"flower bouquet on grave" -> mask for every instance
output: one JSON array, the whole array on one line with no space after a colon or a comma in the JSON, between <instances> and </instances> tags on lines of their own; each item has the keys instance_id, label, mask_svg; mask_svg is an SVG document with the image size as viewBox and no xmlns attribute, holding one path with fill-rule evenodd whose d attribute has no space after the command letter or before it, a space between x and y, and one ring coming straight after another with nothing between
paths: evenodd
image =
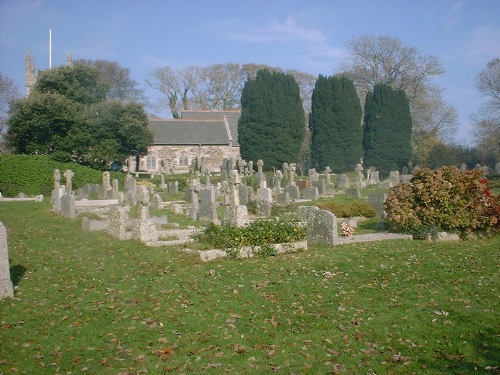
<instances>
[{"instance_id":1,"label":"flower bouquet on grave","mask_svg":"<svg viewBox=\"0 0 500 375\"><path fill-rule=\"evenodd\" d=\"M347 237L351 237L354 233L354 229L351 227L345 222L344 221L341 225L342 236Z\"/></svg>"}]
</instances>

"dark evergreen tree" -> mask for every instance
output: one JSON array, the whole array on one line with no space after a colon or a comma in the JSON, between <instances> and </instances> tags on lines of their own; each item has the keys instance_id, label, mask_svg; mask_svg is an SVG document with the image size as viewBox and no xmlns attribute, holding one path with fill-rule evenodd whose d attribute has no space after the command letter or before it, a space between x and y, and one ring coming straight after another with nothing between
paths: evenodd
<instances>
[{"instance_id":1,"label":"dark evergreen tree","mask_svg":"<svg viewBox=\"0 0 500 375\"><path fill-rule=\"evenodd\" d=\"M250 79L246 82L242 92L241 103L242 110L238 128L241 157L246 160L264 160L265 169L280 168L284 162L290 163L298 161L300 147L305 134L305 117L298 86L292 75L279 72L270 72L266 70L259 70L254 80Z\"/></svg>"},{"instance_id":2,"label":"dark evergreen tree","mask_svg":"<svg viewBox=\"0 0 500 375\"><path fill-rule=\"evenodd\" d=\"M345 77L325 77L320 75L316 83L312 98L312 104L310 120L310 126L312 134L311 151L311 166L321 170L328 166L334 171L338 173L354 169L362 155L362 142L363 132L361 124L362 110L356 90L352 81Z\"/></svg>"},{"instance_id":3,"label":"dark evergreen tree","mask_svg":"<svg viewBox=\"0 0 500 375\"><path fill-rule=\"evenodd\" d=\"M368 93L366 97L365 108L365 125L363 137L364 162L367 167L375 166L380 172L381 177L387 177L392 170L400 170L410 162L412 153L411 143L412 123L408 100L405 93L400 90L396 90L385 84L376 84L372 93Z\"/></svg>"}]
</instances>

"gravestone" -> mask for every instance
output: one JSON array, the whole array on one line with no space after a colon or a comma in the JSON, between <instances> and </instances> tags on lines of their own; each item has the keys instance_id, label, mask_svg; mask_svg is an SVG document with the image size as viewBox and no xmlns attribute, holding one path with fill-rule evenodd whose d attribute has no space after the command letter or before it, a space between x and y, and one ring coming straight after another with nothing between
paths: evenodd
<instances>
[{"instance_id":1,"label":"gravestone","mask_svg":"<svg viewBox=\"0 0 500 375\"><path fill-rule=\"evenodd\" d=\"M332 245L338 238L337 224L337 220L336 216L332 213L328 211L323 210L319 210L314 212L308 220L307 229L308 227L308 232L307 239L308 245Z\"/></svg>"},{"instance_id":2,"label":"gravestone","mask_svg":"<svg viewBox=\"0 0 500 375\"><path fill-rule=\"evenodd\" d=\"M168 192L171 194L178 194L178 181L172 181L171 183L170 181L168 188Z\"/></svg>"},{"instance_id":3,"label":"gravestone","mask_svg":"<svg viewBox=\"0 0 500 375\"><path fill-rule=\"evenodd\" d=\"M361 192L359 187L355 187L357 188L349 188L345 190L345 195L352 196L359 198L361 198Z\"/></svg>"},{"instance_id":4,"label":"gravestone","mask_svg":"<svg viewBox=\"0 0 500 375\"><path fill-rule=\"evenodd\" d=\"M199 220L204 223L210 222L216 224L220 223L217 216L216 203L216 194L214 188L205 188L201 190L201 202L199 208Z\"/></svg>"},{"instance_id":5,"label":"gravestone","mask_svg":"<svg viewBox=\"0 0 500 375\"><path fill-rule=\"evenodd\" d=\"M463 171L467 170L467 165L464 163L460 164L460 165L459 169Z\"/></svg>"},{"instance_id":6,"label":"gravestone","mask_svg":"<svg viewBox=\"0 0 500 375\"><path fill-rule=\"evenodd\" d=\"M72 178L74 174L71 170L67 170L63 173L66 179L66 190L65 194L61 197L60 202L60 212L63 216L71 218L76 218L75 203L75 197L72 191Z\"/></svg>"},{"instance_id":7,"label":"gravestone","mask_svg":"<svg viewBox=\"0 0 500 375\"><path fill-rule=\"evenodd\" d=\"M299 220L303 223L308 223L309 219L315 212L319 210L319 207L315 206L299 206L297 210L297 216Z\"/></svg>"},{"instance_id":8,"label":"gravestone","mask_svg":"<svg viewBox=\"0 0 500 375\"><path fill-rule=\"evenodd\" d=\"M153 194L151 198L151 208L154 209L158 210L162 210L164 207L161 197L159 194Z\"/></svg>"},{"instance_id":9,"label":"gravestone","mask_svg":"<svg viewBox=\"0 0 500 375\"><path fill-rule=\"evenodd\" d=\"M326 193L326 184L324 180L317 180L311 182L312 187L316 187L319 195L325 195Z\"/></svg>"},{"instance_id":10,"label":"gravestone","mask_svg":"<svg viewBox=\"0 0 500 375\"><path fill-rule=\"evenodd\" d=\"M312 200L312 201L320 199L319 198L319 192L317 187L316 186L313 186L303 189L303 199ZM320 182L318 181L313 181L316 182Z\"/></svg>"},{"instance_id":11,"label":"gravestone","mask_svg":"<svg viewBox=\"0 0 500 375\"><path fill-rule=\"evenodd\" d=\"M2 222L0 222L0 299L5 298L14 297L14 293L13 284L10 278L10 271L8 250L7 233L6 228Z\"/></svg>"},{"instance_id":12,"label":"gravestone","mask_svg":"<svg viewBox=\"0 0 500 375\"><path fill-rule=\"evenodd\" d=\"M128 219L125 207L112 207L109 213L107 218L108 222L107 231L109 235L120 240L126 240L131 239L132 233L128 224Z\"/></svg>"},{"instance_id":13,"label":"gravestone","mask_svg":"<svg viewBox=\"0 0 500 375\"><path fill-rule=\"evenodd\" d=\"M282 205L286 206L286 205L290 204L290 200L289 193L287 192L281 192L276 194L276 202L278 205Z\"/></svg>"},{"instance_id":14,"label":"gravestone","mask_svg":"<svg viewBox=\"0 0 500 375\"><path fill-rule=\"evenodd\" d=\"M246 205L240 205L239 194L239 186L241 183L240 176L236 170L231 170L229 175L229 179L226 186L230 202L230 205L226 207L224 215L223 224L233 225L237 227L241 227L247 224L249 220L248 217L248 211Z\"/></svg>"},{"instance_id":15,"label":"gravestone","mask_svg":"<svg viewBox=\"0 0 500 375\"><path fill-rule=\"evenodd\" d=\"M257 191L257 214L263 216L270 216L272 207L272 190L266 187L265 179L261 184L261 187Z\"/></svg>"},{"instance_id":16,"label":"gravestone","mask_svg":"<svg viewBox=\"0 0 500 375\"><path fill-rule=\"evenodd\" d=\"M340 175L338 179L338 188L342 189L346 189L350 188L350 180L348 176L346 175Z\"/></svg>"},{"instance_id":17,"label":"gravestone","mask_svg":"<svg viewBox=\"0 0 500 375\"><path fill-rule=\"evenodd\" d=\"M157 227L154 221L150 219L149 208L151 201L149 189L145 186L141 186L139 201L140 206L139 207L140 211L139 212L140 216L138 221L134 227L132 234L132 238L136 239L142 242L155 242L158 240L158 236Z\"/></svg>"},{"instance_id":18,"label":"gravestone","mask_svg":"<svg viewBox=\"0 0 500 375\"><path fill-rule=\"evenodd\" d=\"M326 185L331 185L331 173L332 171L328 165L325 169L324 173L326 177L325 178Z\"/></svg>"},{"instance_id":19,"label":"gravestone","mask_svg":"<svg viewBox=\"0 0 500 375\"><path fill-rule=\"evenodd\" d=\"M399 172L397 171L390 171L390 173L389 178L392 185L393 186L395 186L399 184L400 180Z\"/></svg>"},{"instance_id":20,"label":"gravestone","mask_svg":"<svg viewBox=\"0 0 500 375\"><path fill-rule=\"evenodd\" d=\"M368 198L368 203L375 209L377 213L377 217L381 218L385 218L386 216L383 205L387 197L387 194L370 194Z\"/></svg>"}]
</instances>

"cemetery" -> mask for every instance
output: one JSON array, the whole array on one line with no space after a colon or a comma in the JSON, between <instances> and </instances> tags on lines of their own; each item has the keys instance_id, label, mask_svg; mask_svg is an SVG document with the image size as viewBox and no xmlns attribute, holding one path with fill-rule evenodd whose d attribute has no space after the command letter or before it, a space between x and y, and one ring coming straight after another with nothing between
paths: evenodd
<instances>
[{"instance_id":1,"label":"cemetery","mask_svg":"<svg viewBox=\"0 0 500 375\"><path fill-rule=\"evenodd\" d=\"M1 372L62 373L193 373L205 370L215 373L322 372L349 373L353 371L386 373L453 373L475 369L483 373L494 373L498 343L494 329L498 316L498 236L483 234L476 239L462 240L457 233L428 233L424 241L407 232L396 231L387 223L386 200L391 189L411 180L416 171L395 171L382 181L376 172L359 165L354 171L341 174L311 169L300 176L294 163L284 163L280 170L266 171L262 160L253 162L225 159L218 174L199 167L186 175L124 174L120 181L103 171L101 183L73 184L78 175L70 169L53 171L51 196L0 197L0 286L1 338L16 355L0 356Z\"/></svg>"}]
</instances>

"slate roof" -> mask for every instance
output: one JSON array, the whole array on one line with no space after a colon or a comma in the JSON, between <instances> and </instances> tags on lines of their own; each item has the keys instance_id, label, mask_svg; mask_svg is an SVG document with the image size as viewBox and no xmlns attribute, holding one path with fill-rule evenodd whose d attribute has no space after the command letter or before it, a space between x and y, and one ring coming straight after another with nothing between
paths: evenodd
<instances>
[{"instance_id":1,"label":"slate roof","mask_svg":"<svg viewBox=\"0 0 500 375\"><path fill-rule=\"evenodd\" d=\"M186 110L188 111L183 111L181 115L182 119L188 119L211 120L220 120L225 116L227 120L232 137L234 147L235 146L239 146L238 139L238 122L241 115L241 110Z\"/></svg>"},{"instance_id":2,"label":"slate roof","mask_svg":"<svg viewBox=\"0 0 500 375\"><path fill-rule=\"evenodd\" d=\"M148 126L153 134L153 145L228 145L239 146L237 128L240 115L240 110L236 111L183 111L181 119L151 119ZM223 120L225 115L226 121Z\"/></svg>"}]
</instances>

